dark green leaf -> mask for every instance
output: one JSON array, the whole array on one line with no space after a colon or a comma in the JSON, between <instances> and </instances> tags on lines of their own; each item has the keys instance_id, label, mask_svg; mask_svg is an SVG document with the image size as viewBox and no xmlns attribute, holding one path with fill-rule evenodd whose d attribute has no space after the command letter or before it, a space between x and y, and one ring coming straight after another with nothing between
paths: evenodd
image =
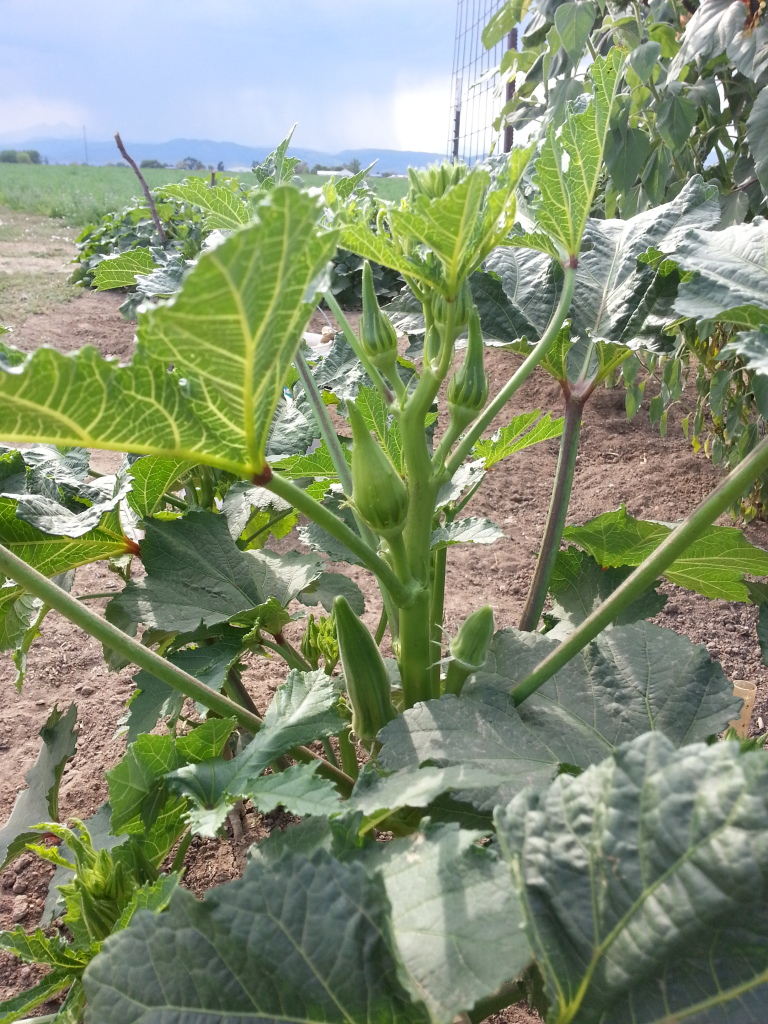
<instances>
[{"instance_id":1,"label":"dark green leaf","mask_svg":"<svg viewBox=\"0 0 768 1024\"><path fill-rule=\"evenodd\" d=\"M391 909L391 928L406 987L414 999L425 1002L435 1024L449 1024L463 1010L471 1008L479 998L495 991L504 983L522 972L530 960L530 948L520 925L523 915L507 868L494 849L476 845L482 833L461 830L454 825L427 826L409 840L387 843L372 865L379 863Z\"/></svg>"},{"instance_id":2,"label":"dark green leaf","mask_svg":"<svg viewBox=\"0 0 768 1024\"><path fill-rule=\"evenodd\" d=\"M365 601L363 593L356 582L343 574L324 572L313 583L296 596L302 604L309 606L320 604L329 614L332 609L333 602L336 596L342 595L346 598L356 615L362 616L365 609Z\"/></svg>"},{"instance_id":3,"label":"dark green leaf","mask_svg":"<svg viewBox=\"0 0 768 1024\"><path fill-rule=\"evenodd\" d=\"M747 140L754 162L757 175L764 192L768 193L768 91L764 88L758 92L746 123L747 131Z\"/></svg>"},{"instance_id":4,"label":"dark green leaf","mask_svg":"<svg viewBox=\"0 0 768 1024\"><path fill-rule=\"evenodd\" d=\"M645 83L649 80L661 54L661 43L653 41L646 41L635 48L629 55L629 65L641 81Z\"/></svg>"},{"instance_id":5,"label":"dark green leaf","mask_svg":"<svg viewBox=\"0 0 768 1024\"><path fill-rule=\"evenodd\" d=\"M680 83L673 82L668 85L662 96L656 115L656 127L663 140L672 152L682 148L689 137L698 115L696 105L681 93L682 87Z\"/></svg>"},{"instance_id":6,"label":"dark green leaf","mask_svg":"<svg viewBox=\"0 0 768 1024\"><path fill-rule=\"evenodd\" d=\"M739 744L694 745L678 751L663 735L649 734L619 748L610 758L576 778L561 777L544 793L523 795L496 815L502 849L522 885L528 934L546 981L552 1021L654 1024L679 1020L736 1024L762 1018L768 991L768 885L763 869L768 831L768 760L762 752L740 753Z\"/></svg>"},{"instance_id":7,"label":"dark green leaf","mask_svg":"<svg viewBox=\"0 0 768 1024\"><path fill-rule=\"evenodd\" d=\"M697 272L692 279L681 284L675 308L681 314L698 319L720 319L745 328L754 328L768 323L768 222L758 217L753 223L734 225L719 231L688 230L670 246L661 246L686 270Z\"/></svg>"},{"instance_id":8,"label":"dark green leaf","mask_svg":"<svg viewBox=\"0 0 768 1024\"><path fill-rule=\"evenodd\" d=\"M138 1011L144 1024L161 1024L171 1013L176 1024L192 1024L204 1017L209 1024L224 1024L235 1019L291 1024L348 1024L352 1021L375 1021L379 1024L407 1024L427 1021L426 1013L411 1003L400 985L388 940L388 903L381 880L369 877L362 865L342 863L319 851L309 858L289 854L274 863L250 862L243 879L215 889L199 904L190 893L178 889L164 915L137 917L132 927L107 940L102 953L86 971L85 984L91 1014L102 1024L134 1024ZM206 965L205 980L199 970Z\"/></svg>"},{"instance_id":9,"label":"dark green leaf","mask_svg":"<svg viewBox=\"0 0 768 1024\"><path fill-rule=\"evenodd\" d=\"M650 153L651 147L649 136L642 129L629 127L625 132L613 130L610 135L606 146L605 157L606 165L616 188L619 192L626 193L632 188Z\"/></svg>"},{"instance_id":10,"label":"dark green leaf","mask_svg":"<svg viewBox=\"0 0 768 1024\"><path fill-rule=\"evenodd\" d=\"M591 614L626 578L633 571L627 567L603 569L589 554L572 547L558 552L550 581L549 592L552 599L551 614L560 621L546 635L551 639L563 639ZM639 619L652 618L663 608L667 600L665 595L657 593L655 588L651 588L618 616L613 625L629 624Z\"/></svg>"}]
</instances>

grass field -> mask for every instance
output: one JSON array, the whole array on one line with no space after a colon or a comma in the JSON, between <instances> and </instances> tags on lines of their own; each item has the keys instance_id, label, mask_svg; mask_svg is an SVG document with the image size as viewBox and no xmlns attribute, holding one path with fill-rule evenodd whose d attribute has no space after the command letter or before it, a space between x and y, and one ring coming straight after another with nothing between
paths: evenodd
<instances>
[{"instance_id":1,"label":"grass field","mask_svg":"<svg viewBox=\"0 0 768 1024\"><path fill-rule=\"evenodd\" d=\"M63 219L69 226L80 227L96 222L105 214L119 209L140 193L140 185L130 168L76 166L18 165L2 163L0 167L0 205L15 210ZM151 188L190 177L194 172L170 169L147 169L144 173ZM400 198L407 190L407 179L371 179L378 192L387 200ZM328 179L320 176L305 175L304 179L307 185L319 185ZM231 176L246 179L250 175L246 173Z\"/></svg>"}]
</instances>

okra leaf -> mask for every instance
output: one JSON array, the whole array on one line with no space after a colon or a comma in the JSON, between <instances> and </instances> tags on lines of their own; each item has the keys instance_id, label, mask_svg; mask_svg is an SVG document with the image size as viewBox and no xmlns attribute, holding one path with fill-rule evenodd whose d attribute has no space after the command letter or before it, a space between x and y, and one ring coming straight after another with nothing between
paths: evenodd
<instances>
[{"instance_id":1,"label":"okra leaf","mask_svg":"<svg viewBox=\"0 0 768 1024\"><path fill-rule=\"evenodd\" d=\"M99 525L74 538L64 535L49 535L17 517L18 502L12 499L0 497L0 540L7 548L34 568L48 577L55 576L94 561L111 558L135 550L135 544L124 536L117 513L110 512L103 516Z\"/></svg>"},{"instance_id":2,"label":"okra leaf","mask_svg":"<svg viewBox=\"0 0 768 1024\"><path fill-rule=\"evenodd\" d=\"M261 776L250 784L247 796L262 813L268 813L280 807L293 814L300 816L332 816L340 813L345 809L338 791L332 782L315 774L320 762L293 765L281 772Z\"/></svg>"},{"instance_id":3,"label":"okra leaf","mask_svg":"<svg viewBox=\"0 0 768 1024\"><path fill-rule=\"evenodd\" d=\"M151 515L164 506L163 495L195 465L190 460L174 459L156 456L147 456L138 459L131 464L130 473L133 479L130 491L127 496L127 500L132 509L142 518Z\"/></svg>"},{"instance_id":4,"label":"okra leaf","mask_svg":"<svg viewBox=\"0 0 768 1024\"><path fill-rule=\"evenodd\" d=\"M224 186L210 185L199 177L193 177L182 182L165 185L161 190L162 195L178 199L198 207L204 211L206 230L225 229L239 229L249 222L251 215L244 195Z\"/></svg>"},{"instance_id":5,"label":"okra leaf","mask_svg":"<svg viewBox=\"0 0 768 1024\"><path fill-rule=\"evenodd\" d=\"M19 441L39 441L186 459L218 467L247 479L264 472L267 441L289 367L322 286L321 277L336 247L336 234L318 226L322 212L316 199L288 185L271 190L256 210L256 220L201 256L172 301L139 314L137 351L129 366L120 366L90 347L68 356L41 347L22 361L10 349L0 371L0 436Z\"/></svg>"},{"instance_id":6,"label":"okra leaf","mask_svg":"<svg viewBox=\"0 0 768 1024\"><path fill-rule=\"evenodd\" d=\"M710 526L662 573L668 580L708 597L734 601L750 601L749 590L744 581L744 575L768 576L768 552L749 543L740 530L730 527ZM574 543L589 552L603 568L640 565L672 531L672 526L662 523L641 520L631 517L623 506L618 510L600 515L581 526L571 526L564 530L563 539Z\"/></svg>"},{"instance_id":7,"label":"okra leaf","mask_svg":"<svg viewBox=\"0 0 768 1024\"><path fill-rule=\"evenodd\" d=\"M161 717L169 717L174 723L178 718L185 699L183 694L173 689L146 670L141 670L133 678L136 688L128 703L126 713L118 722L118 734L125 734L127 743L135 741L141 734L151 732ZM167 658L173 664L187 672L212 689L220 692L229 670L242 654L242 644L233 638L220 640L215 643L169 654Z\"/></svg>"},{"instance_id":8,"label":"okra leaf","mask_svg":"<svg viewBox=\"0 0 768 1024\"><path fill-rule=\"evenodd\" d=\"M308 454L300 454L291 456L272 463L272 467L289 479L302 479L310 477L319 480L338 481L338 475L332 459L324 441L316 450ZM343 443L342 449L348 462L351 461L351 454Z\"/></svg>"},{"instance_id":9,"label":"okra leaf","mask_svg":"<svg viewBox=\"0 0 768 1024\"><path fill-rule=\"evenodd\" d=\"M46 964L52 967L80 971L87 965L93 955L91 950L78 949L58 935L52 937L46 936L41 928L37 928L34 933L28 934L21 925L12 930L0 932L0 948L11 953L24 962Z\"/></svg>"},{"instance_id":10,"label":"okra leaf","mask_svg":"<svg viewBox=\"0 0 768 1024\"><path fill-rule=\"evenodd\" d=\"M400 977L414 1000L424 1000L434 1024L450 1024L460 1012L469 1009L482 997L497 990L505 982L522 973L532 957L529 944L521 928L522 912L508 869L496 848L477 845L483 834L449 825L425 826L409 839L382 844L377 857L367 862L381 872L390 904L391 928L400 968Z\"/></svg>"},{"instance_id":11,"label":"okra leaf","mask_svg":"<svg viewBox=\"0 0 768 1024\"><path fill-rule=\"evenodd\" d=\"M718 319L746 328L755 328L768 323L768 221L758 217L750 223L734 225L719 231L690 229L668 246L659 246L686 270L696 272L692 279L681 283L675 308L680 314L698 319Z\"/></svg>"},{"instance_id":12,"label":"okra leaf","mask_svg":"<svg viewBox=\"0 0 768 1024\"><path fill-rule=\"evenodd\" d=\"M500 246L493 250L483 265L483 271L472 275L470 283L474 300L478 310L485 339L509 342L525 337L530 341L537 341L546 328L556 307L562 272L549 256L529 249Z\"/></svg>"},{"instance_id":13,"label":"okra leaf","mask_svg":"<svg viewBox=\"0 0 768 1024\"><path fill-rule=\"evenodd\" d=\"M521 885L527 932L545 980L552 1024L570 1021L652 1024L681 1019L734 1024L762 1018L768 989L768 882L762 869L768 837L768 760L762 752L741 753L738 743L688 746L679 751L663 734L650 733L626 744L578 778L560 777L547 791L523 794L495 814L501 847Z\"/></svg>"},{"instance_id":14,"label":"okra leaf","mask_svg":"<svg viewBox=\"0 0 768 1024\"><path fill-rule=\"evenodd\" d=\"M559 622L545 634L551 639L561 640L571 632L616 590L633 570L625 566L618 568L603 568L587 553L571 546L558 552L550 580L549 591L552 601L551 614ZM612 625L623 625L654 616L666 605L667 597L651 587L618 616Z\"/></svg>"},{"instance_id":15,"label":"okra leaf","mask_svg":"<svg viewBox=\"0 0 768 1024\"><path fill-rule=\"evenodd\" d=\"M541 417L540 409L514 417L511 424L497 431L491 438L479 440L471 452L473 458L482 459L486 470L508 457L537 443L559 437L562 433L564 418L552 419L550 412Z\"/></svg>"},{"instance_id":16,"label":"okra leaf","mask_svg":"<svg viewBox=\"0 0 768 1024\"><path fill-rule=\"evenodd\" d=\"M171 791L191 800L189 820L194 830L204 835L215 835L236 799L251 798L257 803L262 790L268 803L270 787L281 788L279 783L265 783L261 772L290 749L335 734L347 724L337 710L340 694L335 682L320 670L312 673L291 672L286 681L277 691L264 716L264 724L247 747L229 761L218 757L198 760L167 770L165 783ZM329 791L298 774L293 799L313 799L328 807Z\"/></svg>"},{"instance_id":17,"label":"okra leaf","mask_svg":"<svg viewBox=\"0 0 768 1024\"><path fill-rule=\"evenodd\" d=\"M747 77L757 80L765 68L768 46L768 27L761 23L749 30L744 29L748 16L739 4L739 0L703 0L686 26L680 50L670 66L668 74L670 80L677 80L685 64L695 61L699 68L710 59L725 53L738 70Z\"/></svg>"},{"instance_id":18,"label":"okra leaf","mask_svg":"<svg viewBox=\"0 0 768 1024\"><path fill-rule=\"evenodd\" d=\"M106 773L112 810L112 831L141 835L150 826L166 803L168 796L164 776L188 763L195 763L219 756L235 725L234 719L210 719L186 736L178 738L144 734L128 747L126 753L117 766Z\"/></svg>"},{"instance_id":19,"label":"okra leaf","mask_svg":"<svg viewBox=\"0 0 768 1024\"><path fill-rule=\"evenodd\" d=\"M228 490L223 500L222 511L227 520L230 534L233 540L237 540L243 533L246 527L252 519L254 512L268 514L270 519L281 513L288 513L291 509L289 503L263 488L239 481Z\"/></svg>"},{"instance_id":20,"label":"okra leaf","mask_svg":"<svg viewBox=\"0 0 768 1024\"><path fill-rule=\"evenodd\" d=\"M35 763L26 774L27 789L18 794L9 819L0 830L0 871L25 848L25 843L39 840L39 833L32 831L32 827L46 821L55 821L58 817L58 791L64 767L68 759L74 755L76 748L76 705L72 704L65 713L54 707L40 733L42 745Z\"/></svg>"},{"instance_id":21,"label":"okra leaf","mask_svg":"<svg viewBox=\"0 0 768 1024\"><path fill-rule=\"evenodd\" d=\"M758 374L768 375L768 324L761 326L760 330L739 332L719 353L721 359L728 359L736 356L741 359L746 367Z\"/></svg>"},{"instance_id":22,"label":"okra leaf","mask_svg":"<svg viewBox=\"0 0 768 1024\"><path fill-rule=\"evenodd\" d=\"M109 529L122 536L119 520L115 515L105 519L106 514L115 510L130 491L131 477L122 471L115 475L105 476L92 483L80 485L68 504L64 504L60 493L49 495L29 492L18 497L15 516L48 535L78 538L100 528Z\"/></svg>"},{"instance_id":23,"label":"okra leaf","mask_svg":"<svg viewBox=\"0 0 768 1024\"><path fill-rule=\"evenodd\" d=\"M356 615L362 616L365 609L365 599L362 591L356 582L349 577L339 573L323 572L317 579L297 595L297 599L306 606L322 605L326 612L330 613L336 596L342 595L346 598Z\"/></svg>"},{"instance_id":24,"label":"okra leaf","mask_svg":"<svg viewBox=\"0 0 768 1024\"><path fill-rule=\"evenodd\" d=\"M673 632L645 622L613 628L594 641L516 709L510 693L558 643L541 635L505 629L495 635L484 669L468 680L459 699L449 696L414 707L387 725L380 733L379 766L394 773L361 789L359 809L370 815L378 807L397 807L418 796L421 806L435 798L441 788L485 811L505 802L526 786L549 782L563 765L585 768L604 759L615 747L651 729L663 730L677 746L704 739L722 730L740 707L719 664L711 661L706 649ZM444 780L436 773L446 768Z\"/></svg>"},{"instance_id":25,"label":"okra leaf","mask_svg":"<svg viewBox=\"0 0 768 1024\"><path fill-rule=\"evenodd\" d=\"M316 524L311 522L298 528L299 539L313 550L325 554L333 561L342 561L352 564L360 564L360 559L343 544ZM343 520L348 527L357 533L357 528L352 511L343 495L339 493L332 493L324 499L323 504L330 509Z\"/></svg>"},{"instance_id":26,"label":"okra leaf","mask_svg":"<svg viewBox=\"0 0 768 1024\"><path fill-rule=\"evenodd\" d=\"M85 971L84 982L91 1014L103 1024L130 1024L139 1012L145 1024L159 1024L171 1014L178 1024L190 1024L204 1017L211 1024L222 1024L233 1019L301 1024L347 1024L351 1021L375 1021L386 1024L426 1024L428 1017L423 1008L412 1003L402 987L389 942L388 902L382 879L369 875L361 864L339 862L320 849L310 857L289 854L274 862L250 861L243 878L211 890L200 903L187 890L177 889L165 914L138 916L129 928L106 940L102 952ZM200 973L201 963L208 965L204 977Z\"/></svg>"},{"instance_id":27,"label":"okra leaf","mask_svg":"<svg viewBox=\"0 0 768 1024\"><path fill-rule=\"evenodd\" d=\"M53 970L34 986L21 993L6 1000L0 1001L0 1021L4 1024L9 1024L26 1016L29 1012L65 990L72 984L73 975L71 970L66 968Z\"/></svg>"},{"instance_id":28,"label":"okra leaf","mask_svg":"<svg viewBox=\"0 0 768 1024\"><path fill-rule=\"evenodd\" d=\"M492 544L499 540L504 539L505 535L497 525L487 518L469 517L464 519L448 523L435 529L432 534L431 543L433 550L450 546L454 544L467 543Z\"/></svg>"},{"instance_id":29,"label":"okra leaf","mask_svg":"<svg viewBox=\"0 0 768 1024\"><path fill-rule=\"evenodd\" d=\"M559 130L554 123L549 125L545 143L535 164L533 180L540 194L536 204L537 226L555 242L563 257L578 258L583 233L603 166L603 155L610 128L611 115L619 88L622 52L614 47L606 58L598 57L590 67L589 73L593 86L593 98L584 113L569 112Z\"/></svg>"},{"instance_id":30,"label":"okra leaf","mask_svg":"<svg viewBox=\"0 0 768 1024\"><path fill-rule=\"evenodd\" d=\"M755 165L755 170L764 192L768 193L768 92L763 88L758 92L747 121L747 140ZM766 50L768 55L768 36L766 42Z\"/></svg>"},{"instance_id":31,"label":"okra leaf","mask_svg":"<svg viewBox=\"0 0 768 1024\"><path fill-rule=\"evenodd\" d=\"M107 256L96 266L94 276L94 283L97 290L107 290L130 287L136 284L136 275L146 275L155 270L157 264L152 254L148 248L139 247L113 256Z\"/></svg>"},{"instance_id":32,"label":"okra leaf","mask_svg":"<svg viewBox=\"0 0 768 1024\"><path fill-rule=\"evenodd\" d=\"M135 621L173 632L194 631L201 623L208 626L229 620L236 614L263 604L273 596L284 606L322 572L322 562L318 558L293 552L283 556L270 552L242 552L231 539L225 516L198 510L178 520L147 520L145 536L140 546L146 577L131 581L110 605Z\"/></svg>"}]
</instances>

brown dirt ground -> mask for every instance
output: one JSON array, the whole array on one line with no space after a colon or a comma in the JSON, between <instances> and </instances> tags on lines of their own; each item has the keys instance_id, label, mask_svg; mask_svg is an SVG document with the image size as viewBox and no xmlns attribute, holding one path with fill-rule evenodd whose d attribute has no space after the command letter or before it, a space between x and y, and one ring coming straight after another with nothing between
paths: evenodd
<instances>
[{"instance_id":1,"label":"brown dirt ground","mask_svg":"<svg viewBox=\"0 0 768 1024\"><path fill-rule=\"evenodd\" d=\"M132 692L131 669L111 675L103 665L99 644L53 612L46 620L29 656L29 671L22 695L13 691L10 661L0 659L0 821L5 818L39 747L37 734L53 704L78 703L81 724L77 755L66 767L61 794L61 817L87 817L106 797L104 771L115 765L125 745L113 736L124 702ZM681 518L714 486L720 476L704 457L695 455L673 422L667 439L661 439L641 412L630 424L625 417L623 391L600 390L587 407L568 522L578 523L624 502L632 515L669 521ZM496 520L507 537L491 547L469 546L449 550L446 611L447 627L451 632L471 608L490 602L499 626L515 625L522 608L546 512L557 455L557 441L540 444L495 468L467 511ZM762 732L768 715L768 680L754 632L755 607L705 599L669 585L670 601L656 621L706 645L713 656L719 657L729 678L755 679L759 689L751 731ZM14 334L14 343L26 349L49 343L67 351L94 343L105 353L130 358L135 325L124 321L117 311L121 295L86 293L44 314L30 315ZM241 869L246 845L290 820L282 814L260 817L251 811L245 816L243 842L195 839L187 858L187 884L198 894L237 875ZM0 878L0 928L19 922L33 928L40 914L50 872L31 857L23 857ZM560 413L559 387L537 371L515 398L514 406L495 426L504 425L513 413L536 409ZM261 659L250 667L244 679L261 711L284 674L279 666ZM36 972L0 953L0 999L28 985ZM118 589L107 567L99 564L78 570L75 594ZM518 358L491 350L489 360L492 393L507 379ZM540 1018L518 1005L491 1019L502 1024L532 1024ZM380 613L367 574L356 567L351 573L370 596L366 618L372 626ZM768 548L768 524L751 523L746 532L749 539ZM105 470L114 465L114 453L96 453L95 464ZM317 317L310 329L320 330L323 322Z\"/></svg>"}]
</instances>

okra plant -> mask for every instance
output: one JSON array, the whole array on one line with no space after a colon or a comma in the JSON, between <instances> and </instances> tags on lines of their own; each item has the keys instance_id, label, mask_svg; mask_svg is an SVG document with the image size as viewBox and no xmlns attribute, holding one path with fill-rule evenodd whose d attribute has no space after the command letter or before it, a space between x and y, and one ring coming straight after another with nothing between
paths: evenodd
<instances>
[{"instance_id":1,"label":"okra plant","mask_svg":"<svg viewBox=\"0 0 768 1024\"><path fill-rule=\"evenodd\" d=\"M180 869L190 835L215 836L244 799L264 813L280 805L303 820L253 848L244 875L198 900L174 883L171 898L100 929L73 996L55 1019L111 1024L214 1021L472 1022L524 997L552 1023L759 1020L768 992L768 756L758 743L713 742L740 710L721 667L687 638L647 622L666 600L655 588L661 577L709 596L760 602L768 554L714 521L768 465L766 439L679 525L634 520L623 508L565 528L582 406L599 382L642 344L644 322L669 314L669 281L656 257L710 231L713 199L705 183L694 178L673 202L625 222L590 218L624 65L617 49L592 64L589 103L533 145L475 167L442 166L413 174L405 201L378 205L280 184L191 269L173 300L140 311L135 356L124 366L89 349L68 356L43 348L28 356L6 347L0 381L0 437L34 447L4 452L0 567L6 575L3 627L21 674L48 608L58 610L101 641L112 667L131 662L140 669L125 719L127 754L108 775L111 849L152 847L151 865ZM562 437L546 534L521 628L496 628L490 606L472 609L453 637L444 622L446 564L455 543L491 543L502 531L464 512L492 465L542 440ZM339 246L402 274L408 289L388 315L380 309L366 270L359 334L326 289L327 266ZM57 817L34 775L0 836L0 865L40 840L34 826ZM108 557L124 583L102 618L68 593L77 566ZM568 403L564 421L514 406L518 389L538 365L560 379ZM262 717L241 672L245 656L283 658L288 676ZM364 595L348 576L328 570L326 559L364 566L380 588L382 613L374 636L363 623ZM328 355L316 358L300 340L322 293L341 328ZM509 380L490 398L483 353L488 341L514 344ZM88 447L130 453L114 477L89 480ZM50 950L22 940L18 930L0 937L3 947L45 963ZM264 545L297 525L306 552L277 553ZM50 996L50 986L1 1008L9 1022ZM81 892L89 867L69 859L67 885ZM314 608L301 642L290 642L300 605ZM758 365L766 339L756 330L744 342ZM404 357L392 320L416 341ZM444 392L447 418L438 428L436 406ZM46 736L42 759L60 764ZM524 223L516 199L525 174ZM156 882L136 874L131 891ZM509 424L486 437L500 414Z\"/></svg>"}]
</instances>

